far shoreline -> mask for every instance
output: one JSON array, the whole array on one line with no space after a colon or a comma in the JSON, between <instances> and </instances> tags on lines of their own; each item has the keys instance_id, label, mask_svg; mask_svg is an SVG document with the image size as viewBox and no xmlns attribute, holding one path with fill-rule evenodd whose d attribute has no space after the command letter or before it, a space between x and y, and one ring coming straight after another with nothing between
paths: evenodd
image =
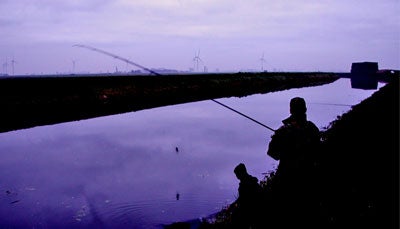
<instances>
[{"instance_id":1,"label":"far shoreline","mask_svg":"<svg viewBox=\"0 0 400 229\"><path fill-rule=\"evenodd\" d=\"M61 77L56 75L52 76L18 77L0 77L0 106L3 110L0 114L0 133L10 131L45 125L60 123L141 110L162 106L227 97L240 97L260 93L265 93L289 89L321 85L335 81L339 78L335 73L307 72L288 73L282 72L276 73L262 72L258 73L212 74L168 75L128 75L94 76L78 75Z\"/></svg>"}]
</instances>

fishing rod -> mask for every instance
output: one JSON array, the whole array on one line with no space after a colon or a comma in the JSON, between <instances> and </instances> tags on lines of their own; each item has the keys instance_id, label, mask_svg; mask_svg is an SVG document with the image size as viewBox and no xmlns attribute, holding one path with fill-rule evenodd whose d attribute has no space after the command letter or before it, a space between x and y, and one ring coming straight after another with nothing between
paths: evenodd
<instances>
[{"instance_id":1,"label":"fishing rod","mask_svg":"<svg viewBox=\"0 0 400 229\"><path fill-rule=\"evenodd\" d=\"M97 52L113 57L113 58L121 60L127 63L135 66L151 73L155 75L157 75L161 76L162 75L152 70L138 64L131 61L127 59L116 55L106 51L95 48L90 46L77 44L72 46L77 47L84 48Z\"/></svg>"},{"instance_id":2,"label":"fishing rod","mask_svg":"<svg viewBox=\"0 0 400 229\"><path fill-rule=\"evenodd\" d=\"M135 66L151 73L155 75L161 76L162 75L154 71L143 66L133 62L128 59L119 56L109 52L99 49L90 46L77 44L72 46L74 47L85 48L96 52L101 53L114 58L117 59L121 60L127 63ZM244 114L220 102L214 99L210 100L236 113L260 125L274 132L275 132L275 130L268 126Z\"/></svg>"},{"instance_id":3,"label":"fishing rod","mask_svg":"<svg viewBox=\"0 0 400 229\"><path fill-rule=\"evenodd\" d=\"M275 132L275 130L256 120L236 110L220 102L213 99L210 99L214 102L224 107L237 113L238 114L243 116L260 125L274 132Z\"/></svg>"}]
</instances>

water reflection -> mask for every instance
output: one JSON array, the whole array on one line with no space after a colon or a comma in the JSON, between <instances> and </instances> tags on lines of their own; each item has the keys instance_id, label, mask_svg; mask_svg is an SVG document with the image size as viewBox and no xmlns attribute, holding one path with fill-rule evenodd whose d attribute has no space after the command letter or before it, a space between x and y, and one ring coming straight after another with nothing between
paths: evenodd
<instances>
[{"instance_id":1,"label":"water reflection","mask_svg":"<svg viewBox=\"0 0 400 229\"><path fill-rule=\"evenodd\" d=\"M262 180L263 174L276 166L276 162L266 155L266 149L272 132L210 101L202 101L86 120L39 127L0 134L0 151L2 155L0 175L0 227L85 227L94 226L106 228L120 227L135 228L150 228L174 222L204 217L215 212L235 200L237 193L237 181L231 170L240 162L246 163L249 173ZM334 106L329 104L340 104L355 105L374 92L350 88L349 79L341 79L331 84L309 88L287 90L280 92L254 95L241 98L229 98L218 100L273 128L280 126L281 119L287 118L289 112L288 107L290 98L297 96L305 98L308 104L308 118L314 121L321 130L339 115L349 110L350 106Z\"/></svg>"},{"instance_id":2,"label":"water reflection","mask_svg":"<svg viewBox=\"0 0 400 229\"><path fill-rule=\"evenodd\" d=\"M376 90L378 87L378 80L376 76L374 75L352 75L351 78L351 84L352 88L368 90Z\"/></svg>"},{"instance_id":3,"label":"water reflection","mask_svg":"<svg viewBox=\"0 0 400 229\"><path fill-rule=\"evenodd\" d=\"M352 63L351 72L350 74L351 78L351 82L352 88L364 89L366 90L373 89L377 89L378 81L377 77L378 67L378 63L376 62L361 62L357 63Z\"/></svg>"}]
</instances>

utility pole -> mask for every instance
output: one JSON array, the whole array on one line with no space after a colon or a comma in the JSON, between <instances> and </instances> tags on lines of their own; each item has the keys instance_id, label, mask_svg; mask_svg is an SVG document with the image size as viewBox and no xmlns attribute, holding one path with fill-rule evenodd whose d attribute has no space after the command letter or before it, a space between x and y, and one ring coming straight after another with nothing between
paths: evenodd
<instances>
[{"instance_id":1,"label":"utility pole","mask_svg":"<svg viewBox=\"0 0 400 229\"><path fill-rule=\"evenodd\" d=\"M12 75L16 75L14 73L15 64L17 63L14 58L14 56L12 60L11 59L12 71Z\"/></svg>"},{"instance_id":2,"label":"utility pole","mask_svg":"<svg viewBox=\"0 0 400 229\"><path fill-rule=\"evenodd\" d=\"M73 60L72 61L73 68L72 73L75 74L75 68L76 62L77 61Z\"/></svg>"},{"instance_id":3,"label":"utility pole","mask_svg":"<svg viewBox=\"0 0 400 229\"><path fill-rule=\"evenodd\" d=\"M3 70L6 76L8 73L8 60L6 57L6 61L7 62L3 63Z\"/></svg>"},{"instance_id":4,"label":"utility pole","mask_svg":"<svg viewBox=\"0 0 400 229\"><path fill-rule=\"evenodd\" d=\"M264 65L265 59L264 58L264 54L263 52L261 59L260 57L261 65L261 70L263 73L264 69Z\"/></svg>"}]
</instances>

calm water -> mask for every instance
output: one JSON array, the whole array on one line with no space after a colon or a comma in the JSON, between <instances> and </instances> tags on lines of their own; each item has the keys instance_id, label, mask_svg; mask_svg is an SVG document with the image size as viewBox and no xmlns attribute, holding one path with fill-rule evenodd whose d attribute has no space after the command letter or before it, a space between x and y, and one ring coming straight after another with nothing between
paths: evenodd
<instances>
[{"instance_id":1,"label":"calm water","mask_svg":"<svg viewBox=\"0 0 400 229\"><path fill-rule=\"evenodd\" d=\"M10 132L0 134L0 227L7 226L29 228L86 228L90 227L103 228L160 228L162 224L205 217L218 211L236 199L238 182L233 172L234 167L241 162L246 164L250 174L262 179L264 173L274 169L278 163L265 154L272 132L265 128L211 101L204 101L164 107L110 116ZM375 90L351 89L350 79L341 79L333 83L321 86L234 98L218 99L222 102L273 128L278 128L282 119L288 116L289 99L296 96L304 97L308 105L308 118L316 123L321 130L338 116L371 95ZM379 83L378 88L384 85Z\"/></svg>"}]
</instances>

